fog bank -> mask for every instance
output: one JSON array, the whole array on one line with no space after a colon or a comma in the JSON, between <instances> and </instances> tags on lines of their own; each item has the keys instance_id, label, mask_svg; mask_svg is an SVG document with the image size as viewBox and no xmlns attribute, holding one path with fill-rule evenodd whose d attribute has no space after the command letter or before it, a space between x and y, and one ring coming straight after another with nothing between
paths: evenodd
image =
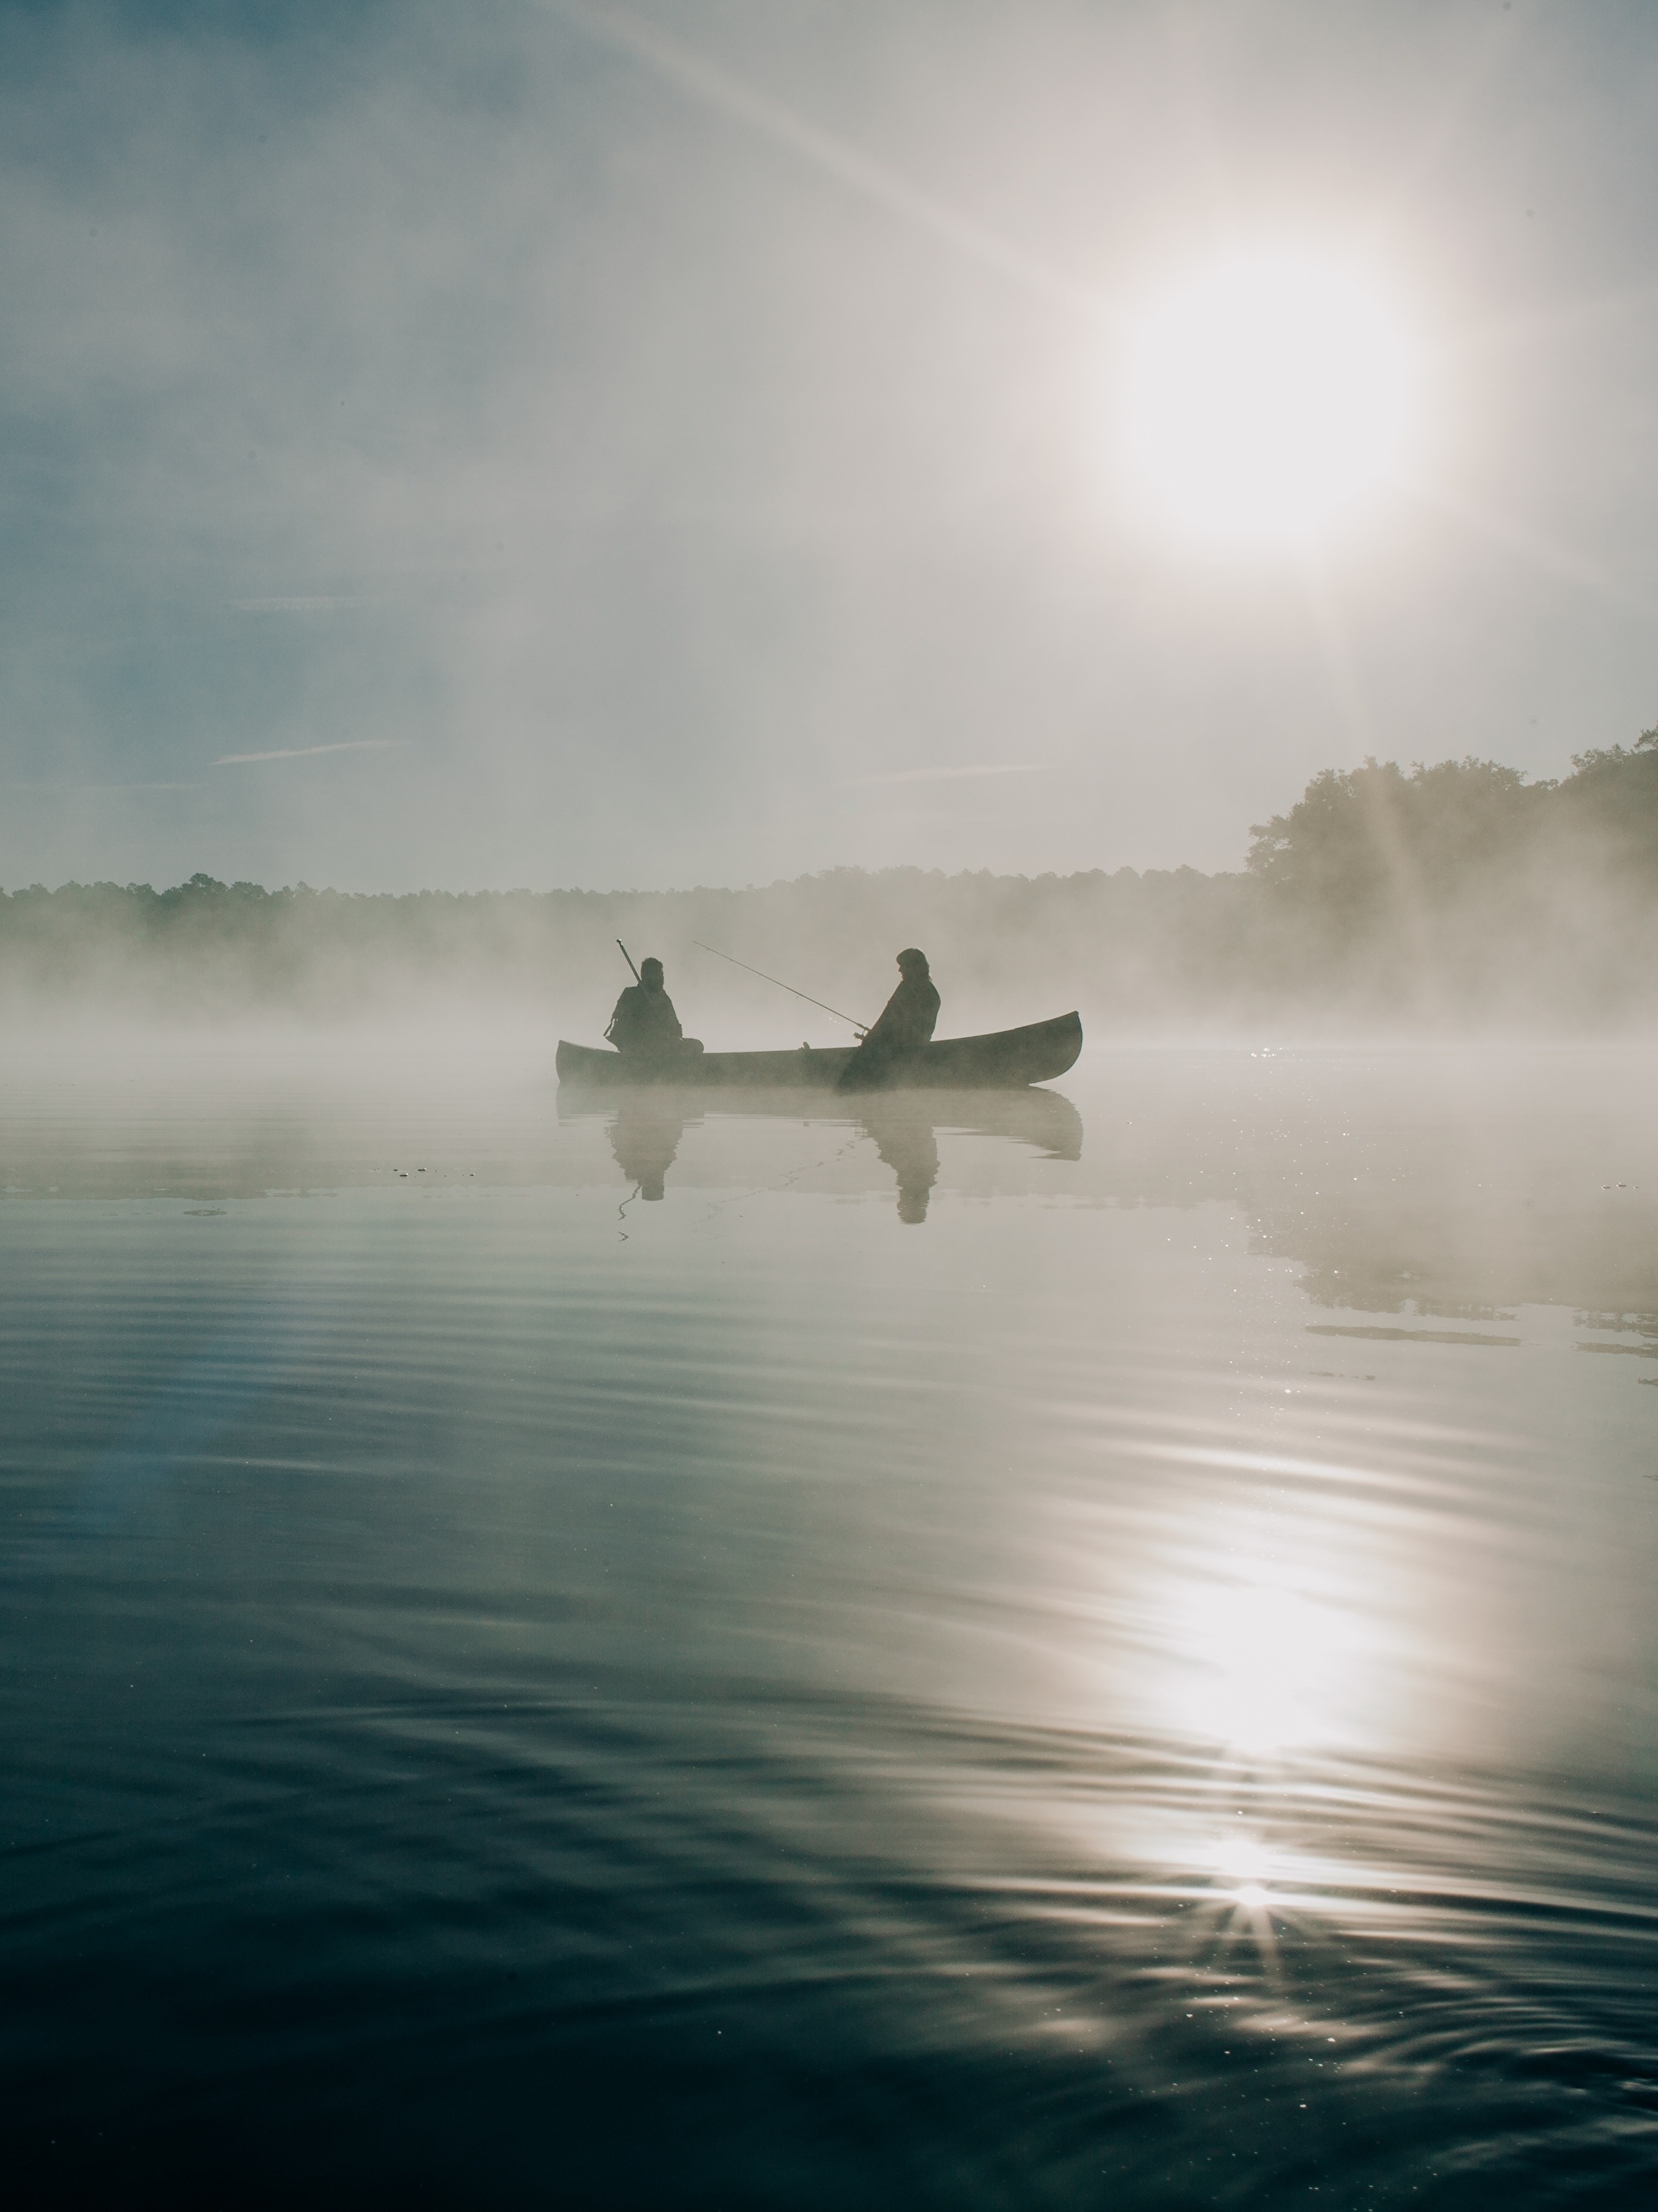
<instances>
[{"instance_id":1,"label":"fog bank","mask_svg":"<svg viewBox=\"0 0 1658 2212\"><path fill-rule=\"evenodd\" d=\"M1077 1006L1095 1032L1418 1030L1479 1034L1540 1029L1580 1034L1646 1027L1658 1012L1658 988L1646 950L1658 911L1658 730L1635 743L1579 756L1570 778L1533 785L1515 769L1471 759L1405 770L1394 762L1320 775L1289 812L1257 826L1246 872L1096 870L1060 876L841 868L758 887L663 891L521 890L394 895L221 883L201 872L179 887L78 884L0 893L0 988L15 1012L120 1006L129 1013L216 1018L279 1009L339 1018L416 1012L440 1004L520 1008L595 1040L628 974L617 944L663 958L686 1028L720 1043L847 1041L848 1025L730 964L746 961L863 1023L879 1012L900 945L920 943L931 955L945 1001L944 1033L1017 1024Z\"/></svg>"}]
</instances>

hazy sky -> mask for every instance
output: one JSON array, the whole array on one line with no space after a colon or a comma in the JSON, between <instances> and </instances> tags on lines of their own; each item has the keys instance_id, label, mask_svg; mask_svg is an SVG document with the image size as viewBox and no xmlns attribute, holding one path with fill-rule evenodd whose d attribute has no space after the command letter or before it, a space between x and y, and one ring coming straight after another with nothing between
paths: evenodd
<instances>
[{"instance_id":1,"label":"hazy sky","mask_svg":"<svg viewBox=\"0 0 1658 2212\"><path fill-rule=\"evenodd\" d=\"M1658 720L1658 11L1650 0L683 0L621 10L522 0L203 0L201 5L0 6L0 249L4 259L0 883L217 875L367 888L743 884L845 862L1019 869L1239 864L1250 822L1287 805L1321 766L1479 753L1545 775ZM1227 252L1305 253L1361 274L1421 349L1422 435L1394 488L1312 550L1208 545L1149 519L1128 492L1116 443L1125 331L1146 301Z\"/></svg>"}]
</instances>

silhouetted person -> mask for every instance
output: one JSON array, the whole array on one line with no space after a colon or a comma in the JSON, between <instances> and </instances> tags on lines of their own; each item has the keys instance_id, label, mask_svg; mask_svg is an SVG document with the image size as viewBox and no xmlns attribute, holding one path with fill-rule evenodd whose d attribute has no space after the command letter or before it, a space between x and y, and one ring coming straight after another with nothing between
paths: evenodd
<instances>
[{"instance_id":1,"label":"silhouetted person","mask_svg":"<svg viewBox=\"0 0 1658 2212\"><path fill-rule=\"evenodd\" d=\"M684 1037L673 1003L665 990L662 963L653 957L641 962L639 983L626 988L620 994L605 1036L623 1054L630 1058L669 1060L702 1053L701 1042Z\"/></svg>"},{"instance_id":2,"label":"silhouetted person","mask_svg":"<svg viewBox=\"0 0 1658 2212\"><path fill-rule=\"evenodd\" d=\"M932 981L926 955L913 946L896 956L902 979L875 1024L865 1036L841 1079L841 1088L853 1090L878 1086L895 1073L895 1063L906 1050L926 1044L932 1039L940 1009L939 994Z\"/></svg>"}]
</instances>

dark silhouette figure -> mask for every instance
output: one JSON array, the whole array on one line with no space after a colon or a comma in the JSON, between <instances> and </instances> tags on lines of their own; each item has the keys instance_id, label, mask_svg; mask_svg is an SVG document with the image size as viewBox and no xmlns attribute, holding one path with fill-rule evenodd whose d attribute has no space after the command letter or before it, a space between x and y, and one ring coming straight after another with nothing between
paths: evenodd
<instances>
[{"instance_id":1,"label":"dark silhouette figure","mask_svg":"<svg viewBox=\"0 0 1658 2212\"><path fill-rule=\"evenodd\" d=\"M625 1178L637 1187L639 1196L647 1202L664 1199L666 1172L674 1161L685 1125L683 1118L665 1116L647 1105L629 1103L621 1109L608 1131L612 1151Z\"/></svg>"},{"instance_id":2,"label":"dark silhouette figure","mask_svg":"<svg viewBox=\"0 0 1658 2212\"><path fill-rule=\"evenodd\" d=\"M630 1058L664 1060L701 1054L703 1049L701 1041L685 1037L671 998L665 990L662 963L653 957L640 963L640 983L628 987L621 993L604 1036L622 1054Z\"/></svg>"},{"instance_id":3,"label":"dark silhouette figure","mask_svg":"<svg viewBox=\"0 0 1658 2212\"><path fill-rule=\"evenodd\" d=\"M932 980L926 954L911 946L896 956L902 979L879 1017L864 1037L841 1079L841 1090L874 1089L893 1080L899 1071L904 1053L931 1042L940 1010L940 996Z\"/></svg>"}]
</instances>

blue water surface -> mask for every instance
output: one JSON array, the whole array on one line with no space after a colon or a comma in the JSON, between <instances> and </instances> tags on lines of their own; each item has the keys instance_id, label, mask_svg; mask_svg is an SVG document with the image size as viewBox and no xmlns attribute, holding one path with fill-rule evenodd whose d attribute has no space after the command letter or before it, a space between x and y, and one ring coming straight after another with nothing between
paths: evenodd
<instances>
[{"instance_id":1,"label":"blue water surface","mask_svg":"<svg viewBox=\"0 0 1658 2212\"><path fill-rule=\"evenodd\" d=\"M217 1040L111 1069L42 1044L5 1077L0 1248L3 1498L5 2162L20 2203L780 2208L1638 2206L1658 2193L1658 1186L1649 1053L1092 1052L1055 1094L1027 1100L559 1099L543 1053L366 1060Z\"/></svg>"}]
</instances>

